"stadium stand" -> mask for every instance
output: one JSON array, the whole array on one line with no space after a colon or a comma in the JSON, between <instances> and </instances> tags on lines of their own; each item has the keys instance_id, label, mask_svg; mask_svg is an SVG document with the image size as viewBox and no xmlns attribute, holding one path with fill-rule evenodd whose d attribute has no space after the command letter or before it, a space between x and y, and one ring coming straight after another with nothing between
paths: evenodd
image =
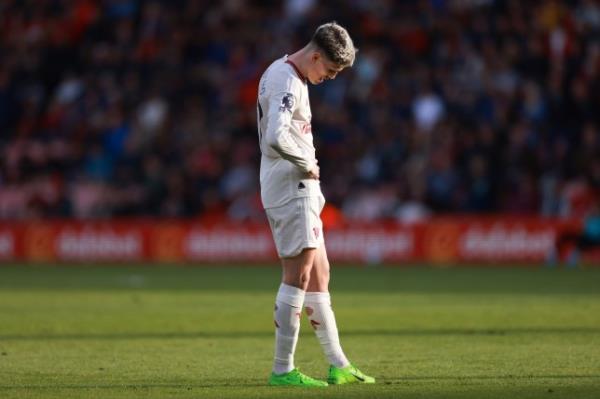
<instances>
[{"instance_id":1,"label":"stadium stand","mask_svg":"<svg viewBox=\"0 0 600 399\"><path fill-rule=\"evenodd\" d=\"M256 140L255 104L258 76L267 64L306 41L317 24L334 19L348 27L360 50L355 66L332 81L310 89L323 186L329 203L347 220L421 220L439 213L498 213L582 217L598 195L600 176L600 9L598 1L545 1L439 0L404 2L373 0L326 1L306 0L269 1L3 0L0 9L0 219L68 218L93 219L128 216L220 218L236 221L264 220L258 193L258 150Z\"/></svg>"}]
</instances>

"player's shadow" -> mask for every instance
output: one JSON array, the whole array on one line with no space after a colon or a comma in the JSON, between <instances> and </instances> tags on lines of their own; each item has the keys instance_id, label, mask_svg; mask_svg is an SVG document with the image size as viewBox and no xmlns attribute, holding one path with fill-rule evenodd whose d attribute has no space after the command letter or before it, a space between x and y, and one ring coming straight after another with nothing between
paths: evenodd
<instances>
[{"instance_id":1,"label":"player's shadow","mask_svg":"<svg viewBox=\"0 0 600 399\"><path fill-rule=\"evenodd\" d=\"M69 340L132 340L155 339L208 339L269 338L273 336L273 331L194 331L190 332L153 332L91 333L63 333L55 334L50 332L33 334L0 334L0 341ZM462 329L456 328L430 329L385 329L363 330L343 330L343 336L443 336L505 336L525 334L600 334L600 328L592 327L514 327L512 328L466 328ZM311 331L303 331L302 334L311 334Z\"/></svg>"},{"instance_id":2,"label":"player's shadow","mask_svg":"<svg viewBox=\"0 0 600 399\"><path fill-rule=\"evenodd\" d=\"M251 378L237 379L228 377L227 379L207 379L201 383L178 382L168 383L152 383L120 384L116 383L80 384L0 384L0 391L8 392L25 389L35 392L51 391L56 389L71 390L126 390L139 394L154 389L176 389L189 392L193 395L194 391L229 388L274 389L271 387L267 387L264 378ZM453 375L407 376L387 378L383 376L379 377L378 385L399 386L414 386L410 382L447 381L453 381L464 384L468 382L475 383L487 380L500 380L513 381L526 380L538 385L547 380L580 380L579 388L585 389L586 383L582 381L589 380L593 381L600 378L600 374L588 375L565 374L561 375L508 375ZM510 392L510 387L503 387L504 393ZM518 384L514 387L520 391L524 388ZM404 397L411 398L414 396L409 392ZM440 396L434 395L435 398L446 398L445 394ZM489 386L486 390L486 394L490 393ZM545 392L553 392L545 388ZM419 399L424 396L418 395ZM369 391L369 395L374 393Z\"/></svg>"},{"instance_id":3,"label":"player's shadow","mask_svg":"<svg viewBox=\"0 0 600 399\"><path fill-rule=\"evenodd\" d=\"M186 390L213 388L239 387L258 387L265 386L265 379L250 379L246 378L242 379L228 378L230 379L210 379L203 383L153 383L125 384L51 384L44 385L42 384L28 384L0 385L0 390L23 389L37 390L60 389L71 389L75 390L88 389L125 389L137 391L159 388L170 388Z\"/></svg>"}]
</instances>

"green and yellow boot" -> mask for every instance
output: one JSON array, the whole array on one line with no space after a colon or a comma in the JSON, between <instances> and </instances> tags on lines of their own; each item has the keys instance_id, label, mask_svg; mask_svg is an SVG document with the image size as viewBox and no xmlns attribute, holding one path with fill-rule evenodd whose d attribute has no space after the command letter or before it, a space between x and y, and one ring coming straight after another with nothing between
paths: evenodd
<instances>
[{"instance_id":1,"label":"green and yellow boot","mask_svg":"<svg viewBox=\"0 0 600 399\"><path fill-rule=\"evenodd\" d=\"M332 365L330 367L327 381L329 384L336 385L350 383L361 383L370 384L375 383L375 378L366 375L354 366L351 364L343 368L339 368Z\"/></svg>"},{"instance_id":2,"label":"green and yellow boot","mask_svg":"<svg viewBox=\"0 0 600 399\"><path fill-rule=\"evenodd\" d=\"M320 380L314 379L302 373L296 368L287 373L279 374L272 373L267 383L271 386L289 386L312 387L327 387L328 383Z\"/></svg>"}]
</instances>

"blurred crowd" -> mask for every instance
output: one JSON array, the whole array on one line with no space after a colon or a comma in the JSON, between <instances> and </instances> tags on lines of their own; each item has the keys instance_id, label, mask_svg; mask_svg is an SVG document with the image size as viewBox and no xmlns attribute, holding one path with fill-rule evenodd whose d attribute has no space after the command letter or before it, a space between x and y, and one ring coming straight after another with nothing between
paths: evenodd
<instances>
[{"instance_id":1,"label":"blurred crowd","mask_svg":"<svg viewBox=\"0 0 600 399\"><path fill-rule=\"evenodd\" d=\"M359 50L355 65L331 81L309 88L322 186L329 204L348 220L396 219L410 223L438 213L512 213L542 215L582 215L599 194L600 182L600 2L593 0L565 1L422 0L418 1L370 0L321 1L315 0L256 1L244 0L2 0L0 6L0 219L57 218L99 218L129 216L189 217L204 219L263 220L258 181L259 158L255 109L258 79L270 62L305 45L318 25L333 19L347 27Z\"/></svg>"}]
</instances>

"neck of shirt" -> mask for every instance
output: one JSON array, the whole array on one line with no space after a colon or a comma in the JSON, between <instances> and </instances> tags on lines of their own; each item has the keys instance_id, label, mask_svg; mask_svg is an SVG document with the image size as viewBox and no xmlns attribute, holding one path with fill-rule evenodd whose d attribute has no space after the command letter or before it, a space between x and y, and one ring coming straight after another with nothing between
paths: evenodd
<instances>
[{"instance_id":1,"label":"neck of shirt","mask_svg":"<svg viewBox=\"0 0 600 399\"><path fill-rule=\"evenodd\" d=\"M307 78L302 74L296 64L288 58L285 62L291 65L301 80L305 83L307 82Z\"/></svg>"}]
</instances>

